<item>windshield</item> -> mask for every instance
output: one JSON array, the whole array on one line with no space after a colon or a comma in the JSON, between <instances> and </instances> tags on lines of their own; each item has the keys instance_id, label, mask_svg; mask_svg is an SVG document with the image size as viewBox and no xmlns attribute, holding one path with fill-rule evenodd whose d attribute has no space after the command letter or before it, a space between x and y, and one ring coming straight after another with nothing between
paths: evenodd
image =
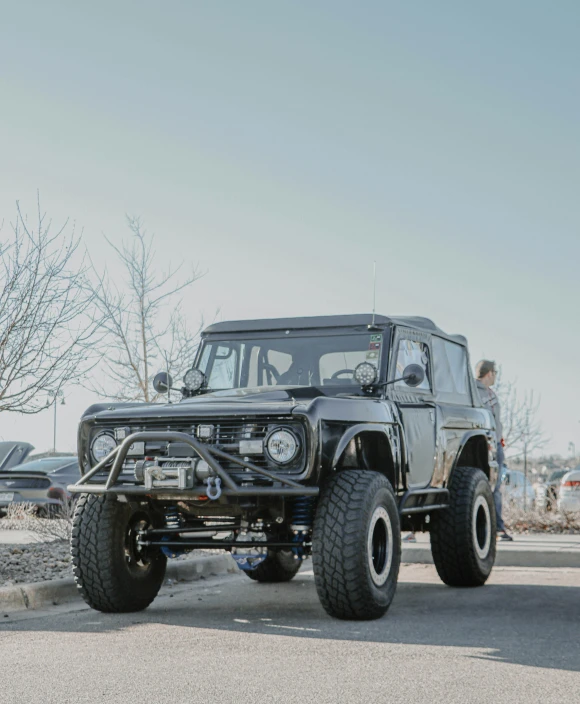
<instances>
[{"instance_id":1,"label":"windshield","mask_svg":"<svg viewBox=\"0 0 580 704\"><path fill-rule=\"evenodd\" d=\"M354 385L353 371L360 362L368 362L379 368L383 339L382 334L344 334L312 336L300 336L222 341L205 341L200 354L198 367L204 372L209 390L220 390L238 388L252 388L262 386L329 386Z\"/></svg>"},{"instance_id":2,"label":"windshield","mask_svg":"<svg viewBox=\"0 0 580 704\"><path fill-rule=\"evenodd\" d=\"M75 458L68 457L64 458L45 458L17 465L4 470L8 472L39 472L50 473L64 466L75 462Z\"/></svg>"}]
</instances>

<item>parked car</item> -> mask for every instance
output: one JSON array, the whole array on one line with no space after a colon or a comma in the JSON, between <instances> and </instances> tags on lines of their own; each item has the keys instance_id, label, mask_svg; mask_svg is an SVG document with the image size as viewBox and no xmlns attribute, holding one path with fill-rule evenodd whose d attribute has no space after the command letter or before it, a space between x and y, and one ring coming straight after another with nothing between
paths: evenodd
<instances>
[{"instance_id":1,"label":"parked car","mask_svg":"<svg viewBox=\"0 0 580 704\"><path fill-rule=\"evenodd\" d=\"M31 444L23 442L7 441L2 441L0 444L0 471L4 471L18 464L23 463L34 448Z\"/></svg>"},{"instance_id":2,"label":"parked car","mask_svg":"<svg viewBox=\"0 0 580 704\"><path fill-rule=\"evenodd\" d=\"M538 487L538 505L544 507L548 511L556 510L560 487L562 477L570 470L567 468L553 471L546 483Z\"/></svg>"},{"instance_id":3,"label":"parked car","mask_svg":"<svg viewBox=\"0 0 580 704\"><path fill-rule=\"evenodd\" d=\"M34 460L13 466L0 472L0 509L6 509L10 504L23 503L35 506L42 513L49 513L52 507L56 508L62 505L64 501L72 501L72 495L67 489L67 485L75 482L81 477L78 462L75 456L53 456Z\"/></svg>"},{"instance_id":4,"label":"parked car","mask_svg":"<svg viewBox=\"0 0 580 704\"><path fill-rule=\"evenodd\" d=\"M533 509L536 505L536 494L533 486L529 478L526 480L524 472L516 470L510 470L508 469L505 474L502 487L502 496L504 505L509 505L523 509Z\"/></svg>"},{"instance_id":5,"label":"parked car","mask_svg":"<svg viewBox=\"0 0 580 704\"><path fill-rule=\"evenodd\" d=\"M494 565L496 546L493 492L498 475L495 423L490 411L483 407L471 372L465 337L447 334L426 318L346 315L338 316L219 322L204 330L193 368L184 375L181 402L164 404L106 403L92 405L81 418L78 453L84 477L70 490L79 494L71 547L77 584L88 605L105 612L137 611L148 607L163 582L167 559L200 547L228 550L247 577L258 582L286 582L295 577L305 557L312 555L315 583L323 607L332 616L349 619L374 619L386 613L395 593L401 556L400 529L430 531L434 563L442 582L454 587L483 586ZM163 398L173 382L162 372L153 382Z\"/></svg>"},{"instance_id":6,"label":"parked car","mask_svg":"<svg viewBox=\"0 0 580 704\"><path fill-rule=\"evenodd\" d=\"M557 506L559 511L564 512L580 512L580 464L576 468L566 473L561 480Z\"/></svg>"}]
</instances>

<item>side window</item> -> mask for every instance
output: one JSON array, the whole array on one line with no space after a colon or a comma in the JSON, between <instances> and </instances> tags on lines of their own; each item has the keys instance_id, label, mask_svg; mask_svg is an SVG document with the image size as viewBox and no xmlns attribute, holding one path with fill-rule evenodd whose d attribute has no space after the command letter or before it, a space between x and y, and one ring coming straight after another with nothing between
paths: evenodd
<instances>
[{"instance_id":1,"label":"side window","mask_svg":"<svg viewBox=\"0 0 580 704\"><path fill-rule=\"evenodd\" d=\"M429 359L429 351L427 345L422 342L411 340L403 339L399 341L397 353L396 371L395 373L397 377L402 377L405 368L410 364L417 364L424 368L425 374L425 378L421 385L413 388L421 390L431 390L430 377L431 373ZM404 381L399 381L394 386L399 389L412 390Z\"/></svg>"},{"instance_id":2,"label":"side window","mask_svg":"<svg viewBox=\"0 0 580 704\"><path fill-rule=\"evenodd\" d=\"M463 405L471 405L471 400L468 379L467 358L465 349L460 345L436 337L432 337L434 378L437 400L445 402Z\"/></svg>"}]
</instances>

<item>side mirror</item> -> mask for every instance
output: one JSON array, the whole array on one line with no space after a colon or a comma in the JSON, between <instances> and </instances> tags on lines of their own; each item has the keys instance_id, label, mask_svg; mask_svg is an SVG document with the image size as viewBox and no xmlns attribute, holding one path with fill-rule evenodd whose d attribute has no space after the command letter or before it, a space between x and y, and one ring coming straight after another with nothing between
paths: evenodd
<instances>
[{"instance_id":1,"label":"side mirror","mask_svg":"<svg viewBox=\"0 0 580 704\"><path fill-rule=\"evenodd\" d=\"M425 378L425 371L421 365L415 364L410 364L403 370L403 379L408 386L415 387L420 386L423 382Z\"/></svg>"},{"instance_id":2,"label":"side mirror","mask_svg":"<svg viewBox=\"0 0 580 704\"><path fill-rule=\"evenodd\" d=\"M173 381L171 376L166 372L160 372L153 378L153 387L157 393L167 393L171 389L173 385Z\"/></svg>"}]
</instances>

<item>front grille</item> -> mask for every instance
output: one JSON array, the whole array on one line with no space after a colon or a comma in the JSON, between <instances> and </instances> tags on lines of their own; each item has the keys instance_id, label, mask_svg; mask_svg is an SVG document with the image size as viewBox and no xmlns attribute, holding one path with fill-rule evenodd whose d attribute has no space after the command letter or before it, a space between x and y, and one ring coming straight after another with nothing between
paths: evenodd
<instances>
[{"instance_id":1,"label":"front grille","mask_svg":"<svg viewBox=\"0 0 580 704\"><path fill-rule=\"evenodd\" d=\"M145 425L130 425L131 433L146 431L171 431L184 433L190 435L204 444L245 460L259 467L272 471L279 471L285 474L299 474L304 468L306 455L305 432L302 423L293 418L281 417L263 417L239 419L210 417L206 420L196 420L192 422L152 422ZM300 450L295 460L283 467L271 461L265 451L265 441L271 431L280 427L292 429L299 439ZM145 443L145 456L175 457L193 455L194 451L184 445L172 445L168 449L168 443L155 441ZM247 471L235 463L219 458L218 460L223 468L234 473L243 473ZM211 426L211 438L204 439L198 436L198 426ZM257 450L256 441L262 444L262 452L243 452L249 448ZM125 467L129 470L132 460L129 455ZM248 443L248 446L240 448L240 443ZM115 427L122 427L123 423L118 423Z\"/></svg>"}]
</instances>

